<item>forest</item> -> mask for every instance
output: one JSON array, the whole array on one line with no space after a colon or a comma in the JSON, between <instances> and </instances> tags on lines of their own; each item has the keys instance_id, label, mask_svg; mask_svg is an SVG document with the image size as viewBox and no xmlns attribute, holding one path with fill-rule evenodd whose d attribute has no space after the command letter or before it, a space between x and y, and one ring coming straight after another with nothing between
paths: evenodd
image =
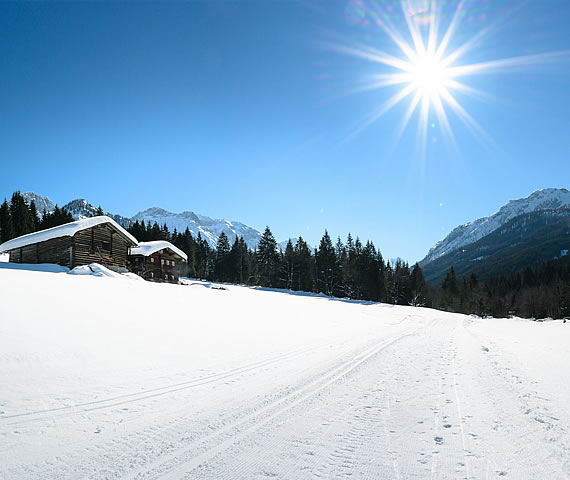
<instances>
[{"instance_id":1,"label":"forest","mask_svg":"<svg viewBox=\"0 0 570 480\"><path fill-rule=\"evenodd\" d=\"M288 241L284 249L279 247L269 227L264 230L257 248L250 249L243 238L230 239L222 231L214 249L199 233L195 237L187 228L184 232L170 231L167 226L136 221L127 230L140 241L168 240L186 253L188 257L186 276L214 281L325 294L333 297L388 303L396 305L424 306L454 312L496 317L517 316L531 318L560 318L570 315L570 257L553 259L537 266L480 280L472 273L458 277L451 265L442 283L433 285L426 284L422 269L418 263L410 267L404 260L385 261L379 249L370 241L363 242L349 233L344 243L339 236L334 243L326 230L316 248L311 248L302 237ZM53 212L44 212L40 215L33 201L28 205L20 192L15 192L9 203L6 199L0 206L0 243L22 235L73 221L71 214L64 209L56 206ZM100 207L96 214L104 214Z\"/></svg>"}]
</instances>

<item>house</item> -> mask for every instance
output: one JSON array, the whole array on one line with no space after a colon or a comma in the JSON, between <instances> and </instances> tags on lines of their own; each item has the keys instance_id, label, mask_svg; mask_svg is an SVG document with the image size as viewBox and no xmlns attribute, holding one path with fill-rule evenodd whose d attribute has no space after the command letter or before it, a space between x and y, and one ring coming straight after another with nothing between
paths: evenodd
<instances>
[{"instance_id":1,"label":"house","mask_svg":"<svg viewBox=\"0 0 570 480\"><path fill-rule=\"evenodd\" d=\"M178 283L179 277L185 273L187 261L187 255L181 250L167 241L151 241L149 242L141 242L136 246L131 248L129 254L129 267L131 271L147 280L159 282L163 282Z\"/></svg>"},{"instance_id":2,"label":"house","mask_svg":"<svg viewBox=\"0 0 570 480\"><path fill-rule=\"evenodd\" d=\"M54 263L71 268L92 263L99 263L117 272L127 272L129 248L138 245L137 240L123 228L110 218L106 216L97 216L76 221L41 231L28 234L8 241L0 245L0 253L9 252L9 261L15 263Z\"/></svg>"}]
</instances>

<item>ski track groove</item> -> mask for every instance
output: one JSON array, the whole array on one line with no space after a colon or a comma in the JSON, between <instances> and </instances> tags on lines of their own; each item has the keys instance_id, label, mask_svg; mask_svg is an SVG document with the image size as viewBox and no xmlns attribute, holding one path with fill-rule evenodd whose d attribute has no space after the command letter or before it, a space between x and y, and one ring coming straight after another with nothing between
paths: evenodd
<instances>
[{"instance_id":1,"label":"ski track groove","mask_svg":"<svg viewBox=\"0 0 570 480\"><path fill-rule=\"evenodd\" d=\"M72 414L94 411L148 399L200 386L234 377L238 375L259 369L269 365L301 355L310 351L315 351L314 347L278 355L269 359L252 363L247 365L222 372L212 374L186 381L147 390L140 392L135 392L112 397L108 398L48 409L9 415L5 416L0 416L0 422L16 418L25 418L24 420L4 423L7 425L16 425L32 421L39 421L49 419L58 416L66 416ZM54 412L65 412L47 416L39 416ZM90 407L93 405L99 405L95 407Z\"/></svg>"},{"instance_id":2,"label":"ski track groove","mask_svg":"<svg viewBox=\"0 0 570 480\"><path fill-rule=\"evenodd\" d=\"M218 455L227 449L266 425L293 408L318 394L326 388L344 378L384 349L400 340L417 332L422 327L414 327L365 349L350 360L341 362L303 385L240 419L236 422L231 423L197 441L201 443L214 441L214 445L197 454L193 453L197 445L186 446L178 452L174 452L169 458L159 461L142 471L133 472L123 478L140 480L145 479L179 479ZM262 416L256 423L255 418ZM230 435L230 430L237 430Z\"/></svg>"}]
</instances>

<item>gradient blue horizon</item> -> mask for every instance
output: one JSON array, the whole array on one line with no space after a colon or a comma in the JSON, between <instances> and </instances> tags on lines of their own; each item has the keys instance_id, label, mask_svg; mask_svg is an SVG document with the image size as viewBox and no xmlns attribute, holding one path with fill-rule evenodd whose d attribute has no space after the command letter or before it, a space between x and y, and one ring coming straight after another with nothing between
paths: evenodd
<instances>
[{"instance_id":1,"label":"gradient blue horizon","mask_svg":"<svg viewBox=\"0 0 570 480\"><path fill-rule=\"evenodd\" d=\"M430 125L426 157L421 159L415 142L416 116L395 145L394 135L409 102L403 102L359 134L350 136L357 124L382 104L395 90L381 89L353 95L344 95L365 75L383 70L377 64L341 55L322 46L331 40L352 39L393 52L390 40L378 27L368 23L358 1L210 1L185 2L0 2L0 62L3 70L0 79L0 197L8 196L16 189L44 194L60 204L82 197L110 212L128 216L155 205L176 212L191 210L211 217L237 220L261 231L268 224L279 241L300 235L315 246L325 230L345 240L348 233L374 242L386 258L400 257L412 263L424 257L430 247L458 225L495 212L510 199L522 198L541 188L568 188L570 140L570 62L564 57L559 62L474 78L466 82L495 97L491 102L460 95L462 105L494 139L495 147L486 146L476 139L453 114L449 114L459 151L446 147L437 121ZM485 26L497 25L480 47L466 57L471 62L570 49L570 3L554 0L543 5L471 0L475 20L462 22L456 36L457 46ZM376 1L382 7L399 2Z\"/></svg>"}]
</instances>

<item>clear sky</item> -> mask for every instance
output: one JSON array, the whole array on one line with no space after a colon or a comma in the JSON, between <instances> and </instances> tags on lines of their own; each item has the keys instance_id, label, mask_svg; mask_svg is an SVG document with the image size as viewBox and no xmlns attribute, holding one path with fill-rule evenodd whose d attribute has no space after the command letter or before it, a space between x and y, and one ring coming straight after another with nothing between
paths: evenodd
<instances>
[{"instance_id":1,"label":"clear sky","mask_svg":"<svg viewBox=\"0 0 570 480\"><path fill-rule=\"evenodd\" d=\"M416 110L398 142L395 135L410 104L409 97L362 130L362 122L402 88L398 85L352 93L373 75L395 72L387 64L345 53L373 48L400 57L404 56L384 30L389 24L411 43L404 16L426 15L427 0L377 0L206 1L0 2L0 195L8 196L16 189L44 194L60 204L81 197L109 211L128 216L155 205L175 212L190 210L213 217L237 220L260 230L269 225L278 240L300 235L316 246L326 227L333 238L351 234L374 241L386 258L401 257L413 263L455 226L495 212L502 204L546 187L570 187L570 56L564 53L546 57L543 53L570 50L570 2L562 0L527 1L467 0L447 51L457 48L480 32L486 32L454 66L524 56L526 60L497 65L480 75L465 76L461 82L486 94L481 98L459 90L452 95L493 141L485 141L471 131L451 108L446 109L456 148L447 141L442 123L430 106L426 150L422 154L417 137L420 114ZM440 38L451 21L458 1L442 2Z\"/></svg>"}]
</instances>

